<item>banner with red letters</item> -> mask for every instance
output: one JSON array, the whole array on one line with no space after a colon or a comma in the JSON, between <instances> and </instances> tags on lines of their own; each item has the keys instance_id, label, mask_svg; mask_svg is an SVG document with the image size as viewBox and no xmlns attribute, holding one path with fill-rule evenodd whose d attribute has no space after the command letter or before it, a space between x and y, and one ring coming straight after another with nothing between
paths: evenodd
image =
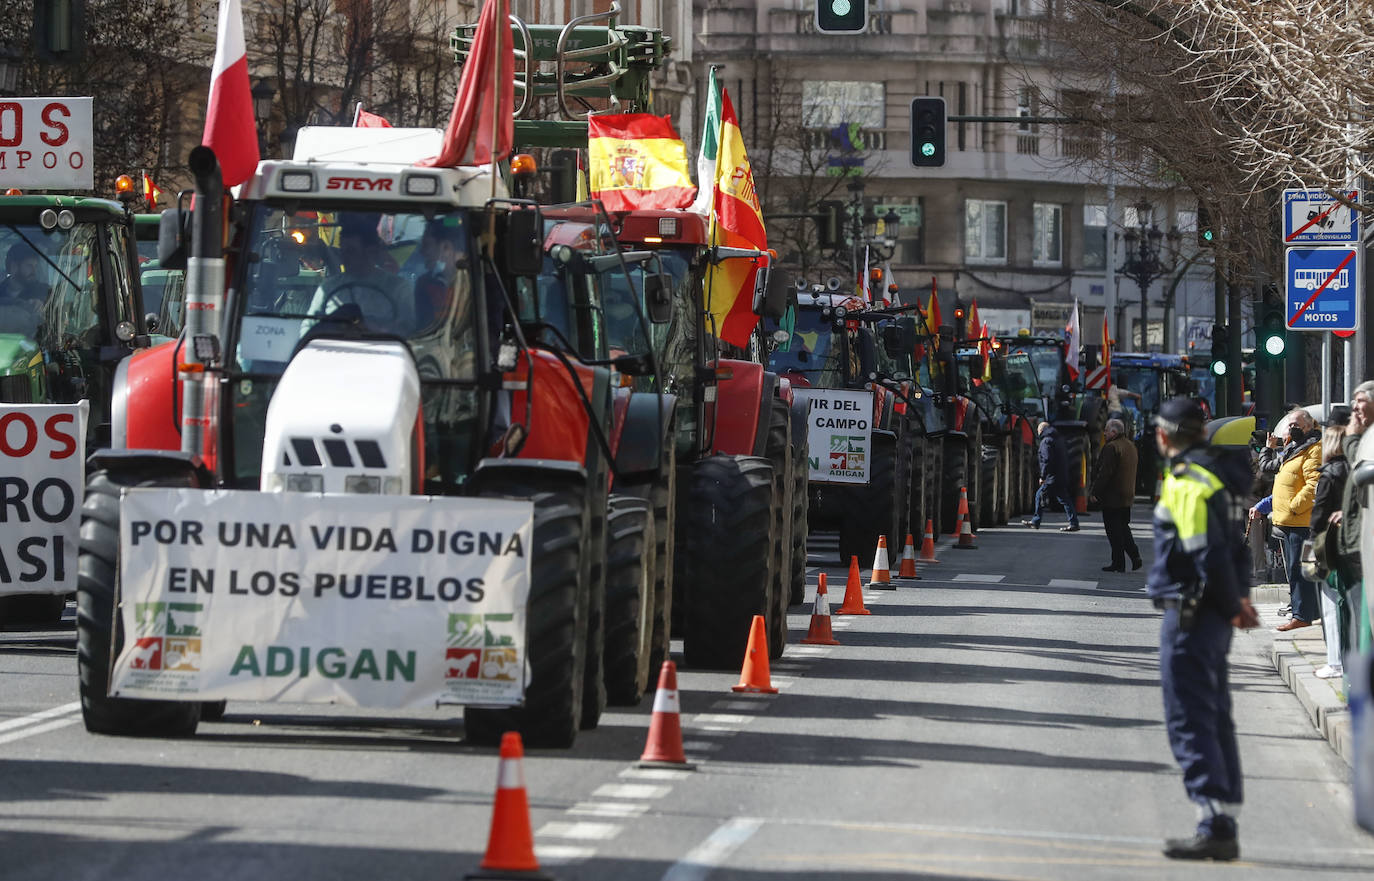
<instances>
[{"instance_id":1,"label":"banner with red letters","mask_svg":"<svg viewBox=\"0 0 1374 881\"><path fill-rule=\"evenodd\" d=\"M0 189L17 188L26 192L40 190L89 190L93 188L93 132L92 97L74 98L22 98L0 99Z\"/></svg>"},{"instance_id":2,"label":"banner with red letters","mask_svg":"<svg viewBox=\"0 0 1374 881\"><path fill-rule=\"evenodd\" d=\"M26 405L0 404L0 594L62 594L76 591L80 513L84 492L85 430L88 414L88 401L75 404Z\"/></svg>"}]
</instances>

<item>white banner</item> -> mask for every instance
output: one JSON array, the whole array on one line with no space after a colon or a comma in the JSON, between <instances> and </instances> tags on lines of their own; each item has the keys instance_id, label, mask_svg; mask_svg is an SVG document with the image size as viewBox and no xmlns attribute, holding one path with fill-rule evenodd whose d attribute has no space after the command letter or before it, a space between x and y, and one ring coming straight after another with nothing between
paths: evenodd
<instances>
[{"instance_id":1,"label":"white banner","mask_svg":"<svg viewBox=\"0 0 1374 881\"><path fill-rule=\"evenodd\" d=\"M15 187L25 191L93 189L93 140L92 97L77 98L21 98L0 100L0 189Z\"/></svg>"},{"instance_id":2,"label":"white banner","mask_svg":"<svg viewBox=\"0 0 1374 881\"><path fill-rule=\"evenodd\" d=\"M84 490L85 437L88 401L72 404L0 405L0 594L61 594L75 591L80 512Z\"/></svg>"},{"instance_id":3,"label":"white banner","mask_svg":"<svg viewBox=\"0 0 1374 881\"><path fill-rule=\"evenodd\" d=\"M337 703L380 708L432 707L437 703L509 705L522 701L526 676L525 640L533 518L531 502L470 498L328 495L180 489L125 490L121 507L120 600L126 643L112 670L111 695L120 697Z\"/></svg>"},{"instance_id":4,"label":"white banner","mask_svg":"<svg viewBox=\"0 0 1374 881\"><path fill-rule=\"evenodd\" d=\"M864 484L868 482L872 447L872 420L874 405L873 393L869 391L830 389L803 389L794 387L794 393L800 400L809 402L808 435L810 453L808 479L814 482Z\"/></svg>"}]
</instances>

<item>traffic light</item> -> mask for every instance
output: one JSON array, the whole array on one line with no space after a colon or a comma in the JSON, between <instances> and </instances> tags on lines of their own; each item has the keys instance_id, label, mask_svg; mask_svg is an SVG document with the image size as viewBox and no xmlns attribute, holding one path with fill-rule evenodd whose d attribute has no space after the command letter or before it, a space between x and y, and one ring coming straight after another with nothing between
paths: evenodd
<instances>
[{"instance_id":1,"label":"traffic light","mask_svg":"<svg viewBox=\"0 0 1374 881\"><path fill-rule=\"evenodd\" d=\"M1197 243L1199 247L1209 247L1216 244L1217 236L1216 229L1211 220L1210 213L1204 204L1199 202L1197 210Z\"/></svg>"},{"instance_id":2,"label":"traffic light","mask_svg":"<svg viewBox=\"0 0 1374 881\"><path fill-rule=\"evenodd\" d=\"M1263 359L1271 363L1282 362L1286 349L1286 324L1281 307L1265 304L1261 317L1256 346L1257 354Z\"/></svg>"},{"instance_id":3,"label":"traffic light","mask_svg":"<svg viewBox=\"0 0 1374 881\"><path fill-rule=\"evenodd\" d=\"M832 249L840 247L844 242L844 204L837 200L821 200L818 206L819 210L815 216L818 228L818 246L823 249Z\"/></svg>"},{"instance_id":4,"label":"traffic light","mask_svg":"<svg viewBox=\"0 0 1374 881\"><path fill-rule=\"evenodd\" d=\"M1229 346L1229 337L1228 328L1221 324L1213 324L1211 338L1211 356L1209 367L1212 374L1219 377L1226 375L1228 368Z\"/></svg>"},{"instance_id":5,"label":"traffic light","mask_svg":"<svg viewBox=\"0 0 1374 881\"><path fill-rule=\"evenodd\" d=\"M911 160L914 167L942 167L945 163L946 103L942 97L919 97L912 100L910 126Z\"/></svg>"},{"instance_id":6,"label":"traffic light","mask_svg":"<svg viewBox=\"0 0 1374 881\"><path fill-rule=\"evenodd\" d=\"M817 0L816 9L816 22L817 30L824 33L854 34L866 31L868 16L868 0Z\"/></svg>"}]
</instances>

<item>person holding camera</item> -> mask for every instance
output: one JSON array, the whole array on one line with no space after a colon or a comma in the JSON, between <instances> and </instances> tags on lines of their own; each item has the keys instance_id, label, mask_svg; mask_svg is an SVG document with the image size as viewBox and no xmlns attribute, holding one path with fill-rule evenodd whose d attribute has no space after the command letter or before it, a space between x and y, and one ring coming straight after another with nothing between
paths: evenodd
<instances>
[{"instance_id":1,"label":"person holding camera","mask_svg":"<svg viewBox=\"0 0 1374 881\"><path fill-rule=\"evenodd\" d=\"M1323 462L1315 492L1311 520L1314 566L1323 579L1317 582L1320 591L1323 634L1326 645L1326 664L1316 670L1314 676L1324 679L1337 678L1343 675L1342 649L1346 591L1337 574L1327 565L1334 555L1328 552L1334 548L1336 530L1330 530L1330 518L1339 508L1343 490L1349 476L1349 464L1344 452L1343 443L1350 414L1349 408L1338 405L1332 408L1320 440Z\"/></svg>"},{"instance_id":2,"label":"person holding camera","mask_svg":"<svg viewBox=\"0 0 1374 881\"><path fill-rule=\"evenodd\" d=\"M1243 537L1243 498L1252 479L1247 469L1215 453L1204 444L1203 410L1196 400L1176 398L1165 401L1155 419L1156 445L1169 463L1153 521L1155 554L1146 584L1148 595L1164 612L1160 637L1160 674L1169 744L1181 768L1188 798L1196 805L1200 819L1193 838L1167 840L1163 852L1169 859L1234 860L1239 856L1236 816L1242 797L1241 767L1229 691L1227 656L1234 628L1249 629L1260 623L1249 599L1249 560Z\"/></svg>"}]
</instances>

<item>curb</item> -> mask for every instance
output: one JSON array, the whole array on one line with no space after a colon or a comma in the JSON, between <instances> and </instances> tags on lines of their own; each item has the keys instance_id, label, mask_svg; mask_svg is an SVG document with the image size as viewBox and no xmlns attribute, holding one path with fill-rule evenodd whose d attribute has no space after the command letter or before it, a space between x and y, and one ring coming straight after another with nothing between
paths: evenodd
<instances>
[{"instance_id":1,"label":"curb","mask_svg":"<svg viewBox=\"0 0 1374 881\"><path fill-rule=\"evenodd\" d=\"M1315 626L1297 631L1300 635L1276 634L1269 653L1274 668L1302 705L1315 728L1347 765L1353 765L1354 754L1351 730L1351 715L1342 692L1341 679L1325 680L1315 677L1315 670L1325 663L1325 644L1320 635L1321 627ZM1264 627L1273 627L1272 622L1282 621L1277 614L1278 605L1271 599L1260 611ZM1260 590L1278 592L1276 588L1262 588L1252 592L1252 596ZM1283 601L1287 601L1287 588L1283 587Z\"/></svg>"}]
</instances>

